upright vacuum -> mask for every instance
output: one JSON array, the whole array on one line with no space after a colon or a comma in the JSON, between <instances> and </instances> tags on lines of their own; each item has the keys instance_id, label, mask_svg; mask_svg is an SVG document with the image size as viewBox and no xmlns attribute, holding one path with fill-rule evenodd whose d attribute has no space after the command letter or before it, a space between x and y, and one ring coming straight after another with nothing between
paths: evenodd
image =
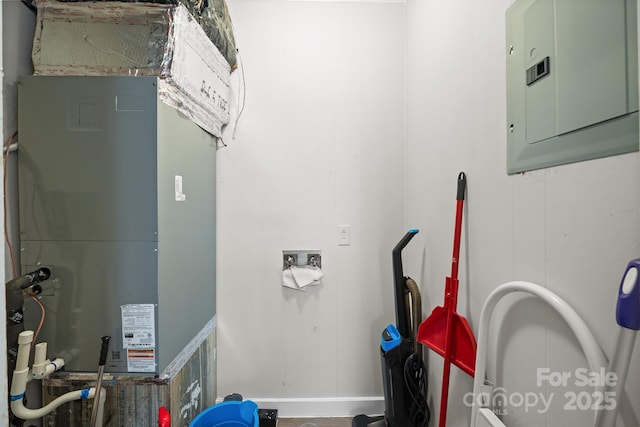
<instances>
[{"instance_id":1,"label":"upright vacuum","mask_svg":"<svg viewBox=\"0 0 640 427\"><path fill-rule=\"evenodd\" d=\"M407 232L392 251L393 272L395 299L396 325L390 324L382 331L380 348L385 407L384 416L371 417L366 415L359 415L353 418L351 427L427 427L430 415L426 399L427 390L426 377L426 369L423 361L421 344L416 341L417 328L421 321L421 299L418 287L414 280L403 275L401 251L418 232L415 228Z\"/></svg>"}]
</instances>

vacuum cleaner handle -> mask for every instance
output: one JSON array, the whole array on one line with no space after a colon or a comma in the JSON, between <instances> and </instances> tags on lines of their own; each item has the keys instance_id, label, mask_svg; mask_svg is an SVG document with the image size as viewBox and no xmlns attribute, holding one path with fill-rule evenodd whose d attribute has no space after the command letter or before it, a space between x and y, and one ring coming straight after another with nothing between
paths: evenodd
<instances>
[{"instance_id":1,"label":"vacuum cleaner handle","mask_svg":"<svg viewBox=\"0 0 640 427\"><path fill-rule=\"evenodd\" d=\"M640 257L629 262L626 270L620 285L617 305L616 310L616 319L618 324L625 328L633 330L640 330Z\"/></svg>"},{"instance_id":2,"label":"vacuum cleaner handle","mask_svg":"<svg viewBox=\"0 0 640 427\"><path fill-rule=\"evenodd\" d=\"M613 373L618 377L613 383L607 382L604 396L610 396L621 397L624 392L624 388L636 339L637 332L640 328L640 282L639 278L640 258L631 260L628 264L620 285L616 313L616 320L620 328L613 353L610 358L608 374ZM612 409L597 411L594 427L606 427L616 425L620 401Z\"/></svg>"},{"instance_id":3,"label":"vacuum cleaner handle","mask_svg":"<svg viewBox=\"0 0 640 427\"><path fill-rule=\"evenodd\" d=\"M402 265L401 251L419 231L418 229L410 229L397 244L392 251L392 262L395 294L396 316L396 323L398 331L402 337L413 340L412 333L408 320L407 308L405 302L405 280Z\"/></svg>"},{"instance_id":4,"label":"vacuum cleaner handle","mask_svg":"<svg viewBox=\"0 0 640 427\"><path fill-rule=\"evenodd\" d=\"M410 229L396 245L392 251L394 266L395 268L396 263L400 262L400 268L401 264L400 254L402 250L409 242L419 231L418 229Z\"/></svg>"}]
</instances>

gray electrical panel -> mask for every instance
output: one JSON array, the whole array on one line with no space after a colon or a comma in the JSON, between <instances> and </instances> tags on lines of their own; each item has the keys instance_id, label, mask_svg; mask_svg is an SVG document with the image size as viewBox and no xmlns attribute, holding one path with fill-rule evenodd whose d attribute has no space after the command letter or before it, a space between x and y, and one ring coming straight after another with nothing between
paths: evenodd
<instances>
[{"instance_id":1,"label":"gray electrical panel","mask_svg":"<svg viewBox=\"0 0 640 427\"><path fill-rule=\"evenodd\" d=\"M41 300L46 308L46 318L38 340L48 342L49 354L64 357L67 371L96 371L102 335L112 336L106 367L107 372L161 374L215 315L215 188L215 140L187 118L158 99L158 79L154 77L76 77L30 76L19 81L19 188L21 269L24 273L45 265L52 270L51 280L44 283ZM25 326L30 329L36 328L41 316L37 305L27 300L25 307Z\"/></svg>"},{"instance_id":2,"label":"gray electrical panel","mask_svg":"<svg viewBox=\"0 0 640 427\"><path fill-rule=\"evenodd\" d=\"M507 71L507 173L513 173L635 151L639 149L638 126L638 69L637 0L516 0L506 13Z\"/></svg>"}]
</instances>

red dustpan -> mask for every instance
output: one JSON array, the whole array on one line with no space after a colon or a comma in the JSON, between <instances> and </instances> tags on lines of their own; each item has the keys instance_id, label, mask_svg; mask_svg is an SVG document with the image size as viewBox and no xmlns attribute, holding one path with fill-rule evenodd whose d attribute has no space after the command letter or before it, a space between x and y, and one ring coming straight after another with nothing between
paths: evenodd
<instances>
[{"instance_id":1,"label":"red dustpan","mask_svg":"<svg viewBox=\"0 0 640 427\"><path fill-rule=\"evenodd\" d=\"M458 288L458 279L457 279L463 207L466 187L466 176L462 171L458 176L456 214L451 276L446 278L444 305L436 307L429 316L419 326L417 337L418 341L444 357L443 380L441 398L439 427L445 427L446 421L450 367L451 362L472 377L475 371L476 339L466 319L456 312Z\"/></svg>"}]
</instances>

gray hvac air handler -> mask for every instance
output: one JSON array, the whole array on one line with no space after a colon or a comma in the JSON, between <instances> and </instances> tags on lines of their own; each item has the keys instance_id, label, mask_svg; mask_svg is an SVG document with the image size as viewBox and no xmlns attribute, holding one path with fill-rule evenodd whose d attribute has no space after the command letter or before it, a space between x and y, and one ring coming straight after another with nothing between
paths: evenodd
<instances>
[{"instance_id":1,"label":"gray hvac air handler","mask_svg":"<svg viewBox=\"0 0 640 427\"><path fill-rule=\"evenodd\" d=\"M65 358L67 372L96 371L101 337L112 336L106 367L106 372L162 374L177 356L184 356L185 348L215 315L215 140L191 121L158 100L158 79L153 77L56 77L30 76L19 82L19 177L21 269L25 272L47 265L52 271L51 279L45 283L41 300L46 308L46 319L38 340L48 342L49 354ZM25 306L26 328L35 329L40 319L40 308L28 300Z\"/></svg>"}]
</instances>

